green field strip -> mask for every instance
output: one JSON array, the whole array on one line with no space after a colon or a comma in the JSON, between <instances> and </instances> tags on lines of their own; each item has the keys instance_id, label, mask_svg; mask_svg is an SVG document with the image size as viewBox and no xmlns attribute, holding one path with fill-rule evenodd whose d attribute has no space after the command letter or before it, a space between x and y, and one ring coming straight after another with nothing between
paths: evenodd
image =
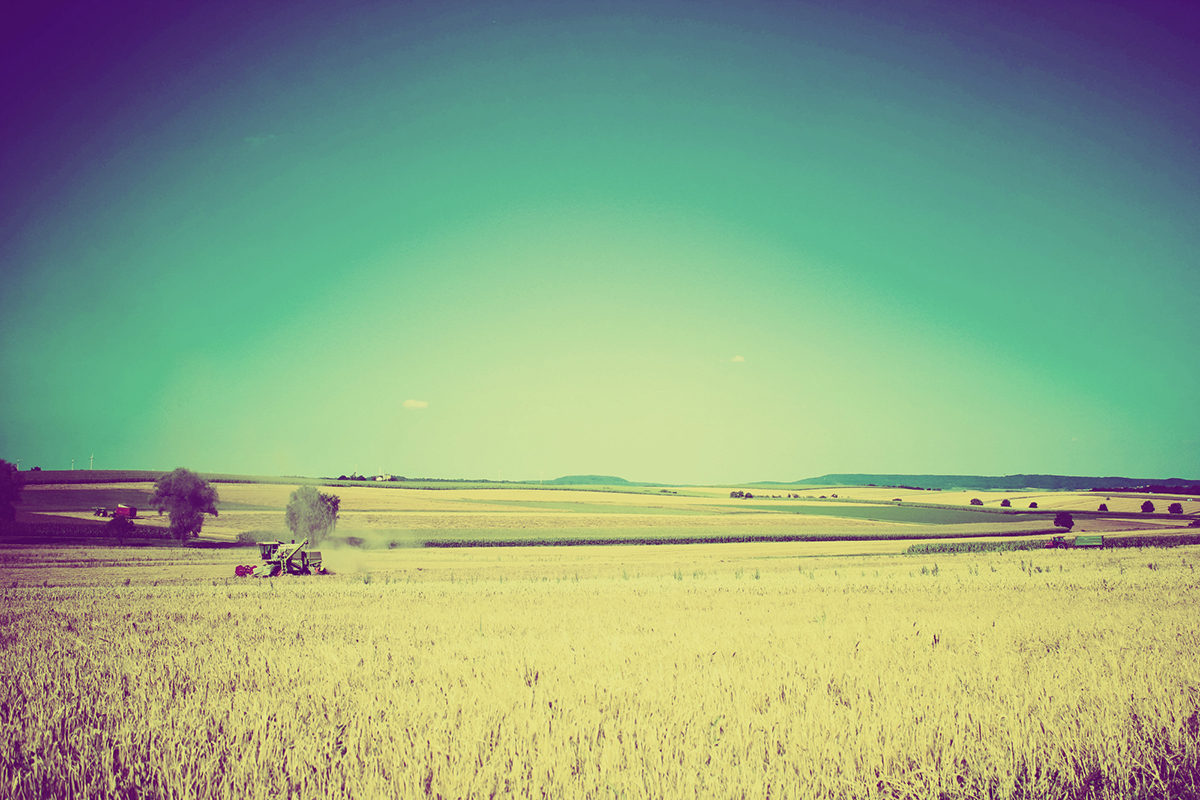
<instances>
[{"instance_id":1,"label":"green field strip","mask_svg":"<svg viewBox=\"0 0 1200 800\"><path fill-rule=\"evenodd\" d=\"M143 490L135 489L102 489L39 489L22 492L21 499L16 506L18 511L40 512L45 511L89 511L96 507L112 508L119 504L126 504L141 509L150 507L151 493Z\"/></svg>"},{"instance_id":2,"label":"green field strip","mask_svg":"<svg viewBox=\"0 0 1200 800\"><path fill-rule=\"evenodd\" d=\"M466 504L512 507L519 509L533 509L551 511L565 511L577 513L602 514L646 514L684 516L693 516L708 515L714 512L708 508L688 507L675 508L659 506L648 506L620 505L605 503L589 503L577 501L542 501L490 499L486 498L464 498L457 501Z\"/></svg>"},{"instance_id":3,"label":"green field strip","mask_svg":"<svg viewBox=\"0 0 1200 800\"><path fill-rule=\"evenodd\" d=\"M789 504L767 505L754 503L738 506L743 509L784 514L798 514L882 521L938 525L980 523L980 513L964 509L885 504L850 505L820 504Z\"/></svg>"},{"instance_id":4,"label":"green field strip","mask_svg":"<svg viewBox=\"0 0 1200 800\"><path fill-rule=\"evenodd\" d=\"M16 506L17 510L29 512L68 512L89 511L96 507L113 508L119 504L131 505L139 510L139 514L152 509L152 491L136 489L112 488L83 489L37 489L22 492L21 499ZM217 510L266 511L283 511L277 507L226 501L218 501Z\"/></svg>"}]
</instances>

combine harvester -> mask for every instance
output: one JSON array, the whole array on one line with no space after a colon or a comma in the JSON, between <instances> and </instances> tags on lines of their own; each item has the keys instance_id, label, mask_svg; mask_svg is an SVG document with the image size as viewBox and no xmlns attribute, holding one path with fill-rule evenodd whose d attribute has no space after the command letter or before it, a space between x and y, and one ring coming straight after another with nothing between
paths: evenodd
<instances>
[{"instance_id":1,"label":"combine harvester","mask_svg":"<svg viewBox=\"0 0 1200 800\"><path fill-rule=\"evenodd\" d=\"M240 577L273 577L285 574L300 575L325 574L322 564L321 552L306 550L310 540L305 539L299 543L293 541L287 544L277 541L259 542L260 556L264 563L256 567L249 565L238 565L235 569L235 574Z\"/></svg>"}]
</instances>

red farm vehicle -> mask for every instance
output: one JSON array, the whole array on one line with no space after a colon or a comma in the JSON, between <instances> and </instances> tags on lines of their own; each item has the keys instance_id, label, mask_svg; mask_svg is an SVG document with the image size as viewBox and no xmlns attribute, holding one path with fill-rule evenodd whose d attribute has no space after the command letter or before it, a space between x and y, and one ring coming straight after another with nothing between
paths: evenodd
<instances>
[{"instance_id":1,"label":"red farm vehicle","mask_svg":"<svg viewBox=\"0 0 1200 800\"><path fill-rule=\"evenodd\" d=\"M123 517L131 520L137 518L137 508L126 504L119 504L113 510L105 507L93 507L93 515L103 517Z\"/></svg>"}]
</instances>

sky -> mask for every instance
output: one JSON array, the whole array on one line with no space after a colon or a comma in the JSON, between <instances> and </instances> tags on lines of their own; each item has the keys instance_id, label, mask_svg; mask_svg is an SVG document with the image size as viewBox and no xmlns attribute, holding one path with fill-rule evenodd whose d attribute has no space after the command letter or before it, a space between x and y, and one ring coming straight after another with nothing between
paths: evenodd
<instances>
[{"instance_id":1,"label":"sky","mask_svg":"<svg viewBox=\"0 0 1200 800\"><path fill-rule=\"evenodd\" d=\"M23 469L192 469L203 472L322 476L389 473L411 477L523 480L593 473L680 485L796 480L828 473L1053 474L1200 478L1200 227L1200 11L1188 3L845 2L177 3L22 2L0 13L0 454Z\"/></svg>"}]
</instances>

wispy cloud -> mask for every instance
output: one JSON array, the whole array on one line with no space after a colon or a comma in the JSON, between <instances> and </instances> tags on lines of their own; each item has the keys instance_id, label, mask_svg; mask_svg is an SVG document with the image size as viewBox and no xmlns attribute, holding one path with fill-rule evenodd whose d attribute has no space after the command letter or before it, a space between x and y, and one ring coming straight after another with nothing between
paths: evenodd
<instances>
[{"instance_id":1,"label":"wispy cloud","mask_svg":"<svg viewBox=\"0 0 1200 800\"><path fill-rule=\"evenodd\" d=\"M735 355L731 360L732 362L737 363L745 363L745 358L740 355Z\"/></svg>"},{"instance_id":2,"label":"wispy cloud","mask_svg":"<svg viewBox=\"0 0 1200 800\"><path fill-rule=\"evenodd\" d=\"M429 403L423 400L409 399L404 401L402 405L406 409L424 409L428 407Z\"/></svg>"},{"instance_id":3,"label":"wispy cloud","mask_svg":"<svg viewBox=\"0 0 1200 800\"><path fill-rule=\"evenodd\" d=\"M273 141L277 138L273 133L265 136L249 136L244 138L244 142L251 148L257 148Z\"/></svg>"}]
</instances>

